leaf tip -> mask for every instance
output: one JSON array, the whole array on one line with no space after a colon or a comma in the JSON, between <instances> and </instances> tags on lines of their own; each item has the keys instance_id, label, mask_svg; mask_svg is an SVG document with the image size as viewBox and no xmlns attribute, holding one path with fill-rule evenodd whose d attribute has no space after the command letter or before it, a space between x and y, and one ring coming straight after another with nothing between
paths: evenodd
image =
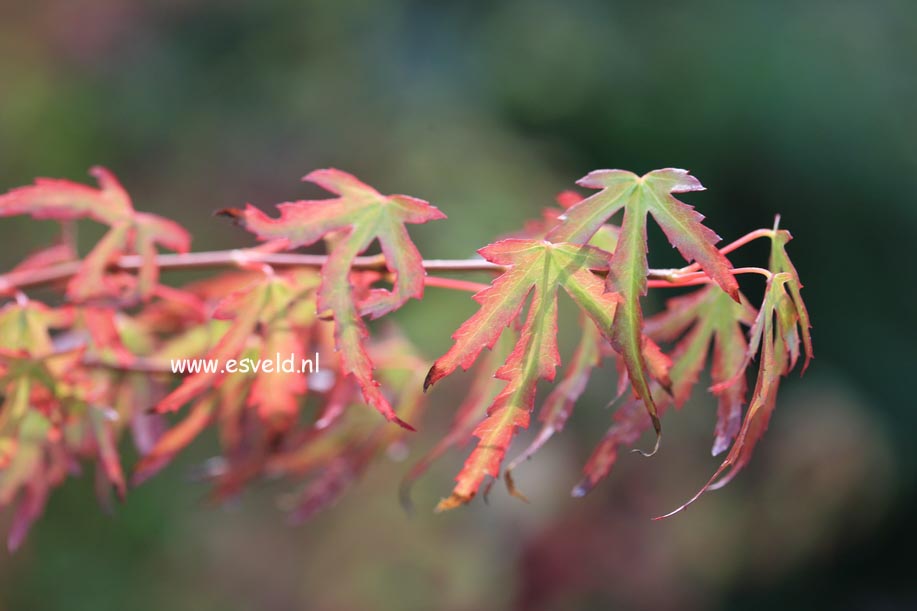
<instances>
[{"instance_id":1,"label":"leaf tip","mask_svg":"<svg viewBox=\"0 0 917 611\"><path fill-rule=\"evenodd\" d=\"M718 435L711 450L711 455L715 457L720 454L728 448L730 443L728 439Z\"/></svg>"},{"instance_id":2,"label":"leaf tip","mask_svg":"<svg viewBox=\"0 0 917 611\"><path fill-rule=\"evenodd\" d=\"M426 393L428 389L440 379L443 377L443 373L441 369L440 370L435 363L430 369L425 377L423 385L423 392Z\"/></svg>"},{"instance_id":3,"label":"leaf tip","mask_svg":"<svg viewBox=\"0 0 917 611\"><path fill-rule=\"evenodd\" d=\"M511 470L507 469L504 473L504 480L508 493L512 496L526 503L530 503L530 500L522 492L518 490L511 474Z\"/></svg>"},{"instance_id":4,"label":"leaf tip","mask_svg":"<svg viewBox=\"0 0 917 611\"><path fill-rule=\"evenodd\" d=\"M8 535L7 542L7 548L9 553L12 554L18 551L25 539L25 534L21 534L17 532L12 532Z\"/></svg>"},{"instance_id":5,"label":"leaf tip","mask_svg":"<svg viewBox=\"0 0 917 611\"><path fill-rule=\"evenodd\" d=\"M392 415L389 419L391 423L392 422L396 424L407 431L416 432L417 429L409 423L403 420L396 415Z\"/></svg>"},{"instance_id":6,"label":"leaf tip","mask_svg":"<svg viewBox=\"0 0 917 611\"><path fill-rule=\"evenodd\" d=\"M224 217L229 218L236 224L241 224L244 219L244 211L237 208L224 208L213 211L212 216L217 217Z\"/></svg>"},{"instance_id":7,"label":"leaf tip","mask_svg":"<svg viewBox=\"0 0 917 611\"><path fill-rule=\"evenodd\" d=\"M435 513L440 513L451 510L469 503L474 498L474 494L466 495L462 495L454 492L448 497L443 499L439 502L434 510Z\"/></svg>"},{"instance_id":8,"label":"leaf tip","mask_svg":"<svg viewBox=\"0 0 917 611\"><path fill-rule=\"evenodd\" d=\"M100 186L104 189L107 187L120 187L120 184L117 180L112 172L106 167L100 165L96 165L89 168L88 174L97 180Z\"/></svg>"},{"instance_id":9,"label":"leaf tip","mask_svg":"<svg viewBox=\"0 0 917 611\"><path fill-rule=\"evenodd\" d=\"M585 478L573 488L570 493L573 498L582 498L592 490L594 485Z\"/></svg>"},{"instance_id":10,"label":"leaf tip","mask_svg":"<svg viewBox=\"0 0 917 611\"><path fill-rule=\"evenodd\" d=\"M631 453L636 453L646 458L654 457L660 449L662 436L661 425L658 417L654 415L651 415L656 436L655 443L653 449L649 452L636 448L631 449Z\"/></svg>"},{"instance_id":11,"label":"leaf tip","mask_svg":"<svg viewBox=\"0 0 917 611\"><path fill-rule=\"evenodd\" d=\"M683 505L672 511L666 514L658 516L652 518L652 521L658 521L669 518L685 510L697 498L696 498L689 501Z\"/></svg>"}]
</instances>

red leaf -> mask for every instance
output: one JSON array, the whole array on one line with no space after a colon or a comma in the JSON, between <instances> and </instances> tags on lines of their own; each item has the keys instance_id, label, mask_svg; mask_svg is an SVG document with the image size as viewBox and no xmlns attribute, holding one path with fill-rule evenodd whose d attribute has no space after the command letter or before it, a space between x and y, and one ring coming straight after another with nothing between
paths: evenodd
<instances>
[{"instance_id":1,"label":"red leaf","mask_svg":"<svg viewBox=\"0 0 917 611\"><path fill-rule=\"evenodd\" d=\"M142 458L135 468L131 479L133 487L139 485L155 474L168 464L174 456L200 434L211 421L215 402L215 397L209 396L197 402L190 410L189 414L177 425L169 429Z\"/></svg>"},{"instance_id":2,"label":"red leaf","mask_svg":"<svg viewBox=\"0 0 917 611\"><path fill-rule=\"evenodd\" d=\"M582 497L592 490L599 481L607 476L617 459L619 450L623 446L632 446L647 429L649 424L645 416L641 401L631 398L616 411L614 417L614 424L610 427L601 441L593 451L583 468L584 477L572 490L571 495L575 497ZM662 414L667 406L666 401L659 401L659 413Z\"/></svg>"},{"instance_id":3,"label":"red leaf","mask_svg":"<svg viewBox=\"0 0 917 611\"><path fill-rule=\"evenodd\" d=\"M269 281L261 284L257 284L248 291L237 293L228 297L221 305L221 309L215 314L215 318L233 317L233 323L208 354L206 358L221 365L239 356L255 329L269 293ZM206 390L219 386L220 381L225 377L225 373L214 370L195 373L186 377L178 387L158 403L155 409L160 413L176 411Z\"/></svg>"},{"instance_id":4,"label":"red leaf","mask_svg":"<svg viewBox=\"0 0 917 611\"><path fill-rule=\"evenodd\" d=\"M138 279L137 295L146 299L150 298L158 280L158 270L155 263L156 245L161 245L179 252L187 252L190 246L190 235L177 224L157 215L135 212L129 196L114 176L105 168L95 167L90 172L100 184L98 189L65 180L53 179L37 179L34 185L17 188L0 196L0 216L28 214L37 219L68 220L86 218L108 225L109 231L85 258L79 271L68 284L68 296L75 301L84 301L91 298L116 296L118 286L106 282L107 268L125 254L139 254L144 260Z\"/></svg>"}]
</instances>

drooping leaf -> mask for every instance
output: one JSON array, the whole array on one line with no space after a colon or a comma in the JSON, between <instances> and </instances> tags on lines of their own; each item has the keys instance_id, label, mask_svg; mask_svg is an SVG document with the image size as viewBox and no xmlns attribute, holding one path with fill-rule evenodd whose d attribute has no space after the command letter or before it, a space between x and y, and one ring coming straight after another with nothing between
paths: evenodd
<instances>
[{"instance_id":1,"label":"drooping leaf","mask_svg":"<svg viewBox=\"0 0 917 611\"><path fill-rule=\"evenodd\" d=\"M464 399L455 412L448 431L445 436L441 437L434 447L415 462L402 480L399 490L399 497L403 507L409 512L414 507L410 497L411 488L416 480L428 470L430 466L452 447L465 445L472 437L475 426L486 414L487 409L499 393L504 383L492 374L506 358L512 345L516 343L515 333L504 332L493 349L480 359L476 366L478 370Z\"/></svg>"},{"instance_id":2,"label":"drooping leaf","mask_svg":"<svg viewBox=\"0 0 917 611\"><path fill-rule=\"evenodd\" d=\"M292 522L299 523L309 519L318 512L336 503L346 490L363 475L373 459L386 449L400 444L406 433L405 429L384 425L374 424L368 433L358 431L348 436L344 447L332 455L318 456L309 464L310 469L322 468L321 472L307 484L294 502L290 518ZM419 417L425 403L421 383L423 364L404 337L390 329L386 337L374 346L374 361L379 364L380 377L395 394L398 407L397 412L403 417L414 420Z\"/></svg>"},{"instance_id":3,"label":"drooping leaf","mask_svg":"<svg viewBox=\"0 0 917 611\"><path fill-rule=\"evenodd\" d=\"M0 455L0 508L18 500L8 539L9 548L15 549L22 541L29 527L42 512L50 491L64 480L81 458L95 460L105 481L124 497L125 483L115 440L121 425L114 416L114 412L102 405L108 400L110 387L104 376L95 377L81 367L87 347L76 343L59 346L62 337L78 335L79 329L73 326L77 319L71 308L52 309L31 300L7 305L0 310Z\"/></svg>"},{"instance_id":4,"label":"drooping leaf","mask_svg":"<svg viewBox=\"0 0 917 611\"><path fill-rule=\"evenodd\" d=\"M581 320L583 332L574 354L566 368L563 379L557 383L542 405L539 418L542 423L542 428L527 448L508 465L505 471L507 478L515 467L532 456L556 433L562 431L573 410L574 406L586 389L592 370L601 363L601 343L603 339L596 325L589 320Z\"/></svg>"},{"instance_id":5,"label":"drooping leaf","mask_svg":"<svg viewBox=\"0 0 917 611\"><path fill-rule=\"evenodd\" d=\"M222 367L228 360L239 358L255 329L270 293L269 283L257 283L249 291L241 291L228 297L222 305L219 318L232 320L233 322L206 356L209 361L216 362ZM180 385L157 404L156 409L158 413L174 412L205 391L220 384L227 377L226 372L199 370L184 378Z\"/></svg>"},{"instance_id":6,"label":"drooping leaf","mask_svg":"<svg viewBox=\"0 0 917 611\"><path fill-rule=\"evenodd\" d=\"M247 401L248 405L255 408L261 418L277 431L288 428L296 417L299 405L308 390L306 373L299 373L300 361L306 357L311 331L311 325L315 320L314 299L303 298L303 293L308 293L307 282L312 281L315 289L315 278L300 274L295 282L274 282L270 284L271 292L261 316L261 346L258 354L262 369L255 377ZM295 319L289 310L297 307L297 297L301 311L308 311L311 315L307 320ZM302 301L306 301L309 307L302 308ZM268 363L273 363L269 371L265 369Z\"/></svg>"},{"instance_id":7,"label":"drooping leaf","mask_svg":"<svg viewBox=\"0 0 917 611\"><path fill-rule=\"evenodd\" d=\"M651 382L651 390L661 418L670 405L682 406L688 399L706 362L711 344L713 348L713 378L729 385L718 392L720 404L714 446L715 454L735 436L745 398L744 378L736 378L735 373L741 365L746 343L742 328L752 323L755 313L742 295L739 305L717 287L708 286L689 294L669 300L665 311L649 319L646 324L646 334L659 341L668 343L678 340L671 354L670 388L667 392L657 381ZM650 426L642 412L642 401L633 397L627 399L615 412L612 425L592 453L583 468L583 477L571 494L577 497L585 495L610 472L622 448L632 446Z\"/></svg>"},{"instance_id":8,"label":"drooping leaf","mask_svg":"<svg viewBox=\"0 0 917 611\"><path fill-rule=\"evenodd\" d=\"M481 306L453 335L455 343L430 369L424 384L425 389L460 366L467 370L485 347L492 348L502 331L518 314L531 293L531 303L516 346L495 375L507 383L488 410L488 417L473 431L479 442L456 479L457 483L451 496L439 503L437 510L445 510L466 503L476 494L485 477L496 477L516 429L527 427L534 404L537 382L541 379L551 380L559 363L556 340L557 291L562 287L588 316L608 334L612 330L605 325L619 301L617 295L605 291L602 280L590 270L605 267L607 254L591 247L568 244L552 244L544 241L510 239L490 245L478 252L487 260L507 267L506 271L487 288L474 296Z\"/></svg>"},{"instance_id":9,"label":"drooping leaf","mask_svg":"<svg viewBox=\"0 0 917 611\"><path fill-rule=\"evenodd\" d=\"M711 478L691 499L675 510L661 517L665 518L682 511L695 501L706 491L721 488L734 478L749 461L755 446L765 432L776 403L776 398L781 378L793 368L792 348L786 340L798 332L799 319L795 305L786 290L786 285L794 279L790 274L781 272L773 275L768 280L764 300L750 332L748 354L755 354L760 345L761 358L756 385L741 427L727 456ZM715 385L715 389L737 383L733 379ZM743 368L738 375L744 377L745 373Z\"/></svg>"},{"instance_id":10,"label":"drooping leaf","mask_svg":"<svg viewBox=\"0 0 917 611\"><path fill-rule=\"evenodd\" d=\"M737 303L716 287L709 286L687 295L670 299L664 312L648 320L646 326L647 334L659 341L670 342L680 339L672 356L678 364L673 370L674 376L672 390L676 406L681 407L688 399L693 388L706 364L709 348L713 344L713 361L711 373L714 384L722 384L717 393L719 399L718 416L712 453L717 455L727 448L738 431L747 390L745 376L736 377L747 350L747 343L742 326L751 326L757 313L741 294L741 303Z\"/></svg>"},{"instance_id":11,"label":"drooping leaf","mask_svg":"<svg viewBox=\"0 0 917 611\"><path fill-rule=\"evenodd\" d=\"M0 472L0 507L4 507L12 503L18 492L22 493L7 540L8 548L12 551L18 548L35 520L43 513L50 487L58 484L62 478L61 470L50 468L45 459L44 450L51 425L47 418L36 411L29 411L23 418L17 440L17 448L9 463Z\"/></svg>"},{"instance_id":12,"label":"drooping leaf","mask_svg":"<svg viewBox=\"0 0 917 611\"><path fill-rule=\"evenodd\" d=\"M10 552L14 552L21 546L33 524L43 513L47 501L51 486L57 484L62 477L62 472L59 468L52 472L52 477L45 477L34 474L25 484L21 499L14 514L7 539L7 547Z\"/></svg>"},{"instance_id":13,"label":"drooping leaf","mask_svg":"<svg viewBox=\"0 0 917 611\"><path fill-rule=\"evenodd\" d=\"M123 470L117 449L115 420L117 420L117 415L111 410L100 409L90 405L88 409L92 435L98 448L98 457L101 468L100 472L104 475L105 480L114 488L121 502L125 499L127 488Z\"/></svg>"},{"instance_id":14,"label":"drooping leaf","mask_svg":"<svg viewBox=\"0 0 917 611\"><path fill-rule=\"evenodd\" d=\"M148 449L135 467L131 479L132 485L137 486L159 471L180 451L184 448L201 433L212 420L212 415L216 402L216 396L208 395L195 402L183 420L171 428L158 439L155 445Z\"/></svg>"},{"instance_id":15,"label":"drooping leaf","mask_svg":"<svg viewBox=\"0 0 917 611\"><path fill-rule=\"evenodd\" d=\"M774 273L787 273L790 277L785 284L799 323L799 331L801 335L805 357L802 369L803 374L808 367L814 355L811 336L811 322L808 312L801 295L802 284L797 271L786 251L786 247L792 237L789 231L777 229L775 226L769 263L769 270ZM794 354L798 357L798 344L794 349L792 338L787 338L790 348L794 350ZM795 326L786 321L784 327L790 334ZM795 366L795 355L791 367ZM784 308L785 313L791 308Z\"/></svg>"},{"instance_id":16,"label":"drooping leaf","mask_svg":"<svg viewBox=\"0 0 917 611\"><path fill-rule=\"evenodd\" d=\"M118 328L118 312L112 308L87 306L76 309L75 314L76 318L74 326L75 329L85 329L89 337L88 347L90 351L89 356L95 357L98 361L112 363L124 367L129 367L135 360L135 355L122 343L121 334Z\"/></svg>"},{"instance_id":17,"label":"drooping leaf","mask_svg":"<svg viewBox=\"0 0 917 611\"><path fill-rule=\"evenodd\" d=\"M367 401L388 419L410 428L407 424L398 418L373 377L373 364L364 347L368 332L360 316L365 315L377 318L400 307L408 298L422 298L425 273L420 255L410 238L404 225L446 218L438 209L421 200L403 195L384 195L347 173L332 169L311 172L305 178L339 197L322 200L308 200L279 204L280 217L274 220L250 205L244 210L224 210L224 214L231 216L263 240L286 240L289 249L310 245L321 239L332 237L328 259L323 268L318 305L320 312L329 311L334 318L337 347L341 353L344 370L356 378ZM394 277L392 290L374 289L359 303L355 303L350 282L351 266L355 257L366 250L375 239L379 242L387 269Z\"/></svg>"},{"instance_id":18,"label":"drooping leaf","mask_svg":"<svg viewBox=\"0 0 917 611\"><path fill-rule=\"evenodd\" d=\"M634 445L643 433L650 427L651 423L647 420L641 400L629 396L622 405L614 412L613 423L591 454L583 468L583 477L571 492L572 496L578 498L586 495L607 475L617 460L620 448ZM671 399L655 382L652 387L655 392L659 416L663 414Z\"/></svg>"}]
</instances>

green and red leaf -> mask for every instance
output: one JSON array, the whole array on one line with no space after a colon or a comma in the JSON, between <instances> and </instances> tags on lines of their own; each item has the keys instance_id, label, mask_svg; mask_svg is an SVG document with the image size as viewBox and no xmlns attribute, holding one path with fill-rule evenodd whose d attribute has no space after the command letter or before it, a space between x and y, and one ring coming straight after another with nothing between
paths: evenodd
<instances>
[{"instance_id":1,"label":"green and red leaf","mask_svg":"<svg viewBox=\"0 0 917 611\"><path fill-rule=\"evenodd\" d=\"M472 500L486 477L496 478L505 455L517 429L527 427L534 406L537 384L540 379L552 380L560 361L556 341L557 291L562 287L586 314L599 326L606 337L611 333L610 324L619 296L605 291L604 283L592 270L604 268L607 254L592 247L569 244L553 244L540 240L509 239L491 245L479 251L486 260L506 267L506 271L487 288L474 296L482 307L464 323L453 336L455 343L431 368L425 381L425 389L460 367L467 369L485 347L492 348L503 329L515 319L531 294L528 313L513 351L494 375L507 383L488 410L487 416L473 432L480 441L465 463L452 494L438 505L437 510L449 509Z\"/></svg>"},{"instance_id":2,"label":"green and red leaf","mask_svg":"<svg viewBox=\"0 0 917 611\"><path fill-rule=\"evenodd\" d=\"M582 335L575 351L564 373L563 379L557 383L542 405L539 417L542 426L539 432L526 449L506 467L506 477L510 478L511 470L535 454L554 434L562 431L571 415L576 403L584 393L593 369L599 366L602 356L601 345L604 339L595 324L581 315Z\"/></svg>"},{"instance_id":3,"label":"green and red leaf","mask_svg":"<svg viewBox=\"0 0 917 611\"><path fill-rule=\"evenodd\" d=\"M779 229L775 227L772 242L769 267L773 273L787 273L790 277L786 282L786 287L798 320L799 332L801 336L805 357L802 369L803 374L808 367L814 355L811 336L811 322L808 312L801 295L802 284L797 271L786 251L787 244L793 239L789 231ZM796 326L787 324L784 328L792 328ZM798 344L795 349L798 356ZM795 357L792 363L795 367Z\"/></svg>"},{"instance_id":4,"label":"green and red leaf","mask_svg":"<svg viewBox=\"0 0 917 611\"><path fill-rule=\"evenodd\" d=\"M668 301L666 311L647 321L646 332L658 341L671 342L678 340L672 355L674 363L672 392L676 407L684 405L706 364L711 344L713 348L712 379L718 390L719 405L713 454L717 455L727 448L736 434L741 420L741 410L744 405L747 388L744 376L736 377L748 347L743 328L753 325L756 312L741 294L741 302L737 303L716 287L710 286Z\"/></svg>"},{"instance_id":5,"label":"green and red leaf","mask_svg":"<svg viewBox=\"0 0 917 611\"><path fill-rule=\"evenodd\" d=\"M271 218L249 204L245 210L223 210L224 214L232 217L263 240L284 240L288 248L307 246L328 237L330 252L322 271L322 285L319 291L319 312L330 311L335 323L335 336L344 371L357 380L367 402L389 420L408 428L412 428L397 416L373 376L373 364L364 347L368 332L361 318L364 314L377 318L401 306L410 298L422 298L425 273L420 255L410 238L405 226L445 218L440 211L422 200L403 195L383 195L351 175L335 169L323 169L311 173L303 179L320 186L339 197L322 200L306 200L279 204L280 218ZM353 260L375 241L379 242L388 272L394 276L392 290L373 289L358 303L354 300L350 274Z\"/></svg>"},{"instance_id":6,"label":"green and red leaf","mask_svg":"<svg viewBox=\"0 0 917 611\"><path fill-rule=\"evenodd\" d=\"M415 481L428 470L430 466L451 448L455 446L463 446L472 438L476 423L486 416L487 409L499 394L503 383L492 374L506 358L510 347L518 341L514 333L504 333L497 345L478 361L477 372L464 399L456 410L446 436L441 437L434 447L417 460L402 480L399 491L399 496L403 507L408 511L412 511L411 489Z\"/></svg>"},{"instance_id":7,"label":"green and red leaf","mask_svg":"<svg viewBox=\"0 0 917 611\"><path fill-rule=\"evenodd\" d=\"M714 246L721 238L702 224L703 217L690 206L679 201L671 194L702 190L700 182L684 170L666 169L651 172L641 177L623 170L601 170L592 172L577 183L601 191L574 205L566 211L563 222L547 235L548 240L586 243L616 213L623 210L624 216L616 246L609 265L608 287L621 295L622 301L616 312L611 339L616 350L622 355L634 391L643 402L657 435L657 448L661 431L656 402L649 386L653 377L644 355L643 344L643 316L640 300L647 292L648 271L647 254L647 215L651 214L663 230L669 240L689 263L694 261L734 299L738 302L738 285L731 271L732 265Z\"/></svg>"},{"instance_id":8,"label":"green and red leaf","mask_svg":"<svg viewBox=\"0 0 917 611\"><path fill-rule=\"evenodd\" d=\"M682 511L695 501L706 491L721 488L734 478L748 463L756 445L765 432L776 403L776 398L781 378L789 373L795 364L792 356L793 348L787 344L787 337L796 333L800 321L794 304L786 290L786 285L794 279L790 274L783 272L772 275L768 280L763 304L752 327L747 355L755 354L760 345L761 357L756 385L741 427L727 456L708 482L687 502L675 510L661 517L665 518ZM718 392L737 383L737 379L744 378L746 360L738 375L713 387Z\"/></svg>"}]
</instances>

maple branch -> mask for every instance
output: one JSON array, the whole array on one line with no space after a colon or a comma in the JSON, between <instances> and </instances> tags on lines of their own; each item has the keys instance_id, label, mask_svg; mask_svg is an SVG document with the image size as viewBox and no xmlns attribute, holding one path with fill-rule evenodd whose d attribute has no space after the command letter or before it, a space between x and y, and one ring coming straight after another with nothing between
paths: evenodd
<instances>
[{"instance_id":1,"label":"maple branch","mask_svg":"<svg viewBox=\"0 0 917 611\"><path fill-rule=\"evenodd\" d=\"M157 254L155 261L161 271L170 271L240 267L245 264L261 263L277 268L307 267L320 268L326 263L327 255L284 253L265 253L254 250L233 249L220 251L206 251L178 254ZM39 269L12 271L0 276L0 293L39 287L67 280L75 275L80 269L81 261L70 261ZM423 261L425 270L446 272L503 271L505 267L480 259L468 259L446 260L435 259ZM363 256L354 259L352 270L386 271L385 260L378 256ZM136 271L142 266L142 257L135 255L125 255L110 267L116 271ZM427 283L433 286L438 284L434 281ZM461 290L472 290L470 286Z\"/></svg>"},{"instance_id":2,"label":"maple branch","mask_svg":"<svg viewBox=\"0 0 917 611\"><path fill-rule=\"evenodd\" d=\"M694 286L716 282L703 272L690 272L688 273L673 273L667 276L650 279L648 283L649 288L672 288ZM731 270L734 275L749 274L757 274L769 278L773 275L769 270L758 267L740 267Z\"/></svg>"},{"instance_id":3,"label":"maple branch","mask_svg":"<svg viewBox=\"0 0 917 611\"><path fill-rule=\"evenodd\" d=\"M164 362L142 358L137 358L128 363L123 363L105 359L86 357L82 362L84 366L100 368L129 373L185 375L184 372L175 372ZM701 271L673 276L666 279L649 280L650 288L671 288L693 286L715 282ZM428 275L425 279L425 286L472 292L478 292L489 287L487 284ZM734 274L758 274L769 278L773 274L766 269L755 267L746 267L733 269ZM458 267L466 261L458 260L438 260L436 264L450 265L449 270L467 271ZM0 289L4 286L4 276L0 276ZM314 255L292 255L298 257L317 257ZM213 253L196 253L209 255ZM372 256L364 259L373 259ZM372 264L368 262L363 265Z\"/></svg>"},{"instance_id":4,"label":"maple branch","mask_svg":"<svg viewBox=\"0 0 917 611\"><path fill-rule=\"evenodd\" d=\"M275 253L263 252L256 249L232 249L228 250L157 254L155 261L161 271L171 271L241 267L245 264L261 263L276 268L312 267L321 268L327 260L327 255L290 253ZM82 262L77 260L62 263L38 269L13 271L0 275L0 294L50 285L67 280L78 273ZM677 286L688 286L705 283L709 280L696 263L679 269L648 269L648 277L652 287ZM504 272L506 267L478 258L464 259L425 259L422 265L427 272L457 273L470 272ZM355 257L351 269L363 271L387 271L385 259L378 255ZM758 229L721 248L720 253L727 254L754 240L773 236L774 229ZM460 290L477 291L485 286L474 283L461 283L427 277L426 285ZM116 271L136 271L141 268L142 258L137 255L125 255L110 267ZM749 273L753 268L737 268L733 273ZM608 272L597 271L601 276ZM694 276L695 272L704 276Z\"/></svg>"},{"instance_id":5,"label":"maple branch","mask_svg":"<svg viewBox=\"0 0 917 611\"><path fill-rule=\"evenodd\" d=\"M426 286L450 289L462 291L475 292L475 293L488 288L489 285L475 282L446 278L435 276L426 276L424 282Z\"/></svg>"},{"instance_id":6,"label":"maple branch","mask_svg":"<svg viewBox=\"0 0 917 611\"><path fill-rule=\"evenodd\" d=\"M776 230L776 223L779 222L779 216L778 214L774 229L759 229L751 232L741 237L727 245L719 249L719 252L724 255L728 254L749 243L755 240L763 238L772 238ZM700 270L700 264L694 263L675 271L676 273L683 274L693 272Z\"/></svg>"}]
</instances>

